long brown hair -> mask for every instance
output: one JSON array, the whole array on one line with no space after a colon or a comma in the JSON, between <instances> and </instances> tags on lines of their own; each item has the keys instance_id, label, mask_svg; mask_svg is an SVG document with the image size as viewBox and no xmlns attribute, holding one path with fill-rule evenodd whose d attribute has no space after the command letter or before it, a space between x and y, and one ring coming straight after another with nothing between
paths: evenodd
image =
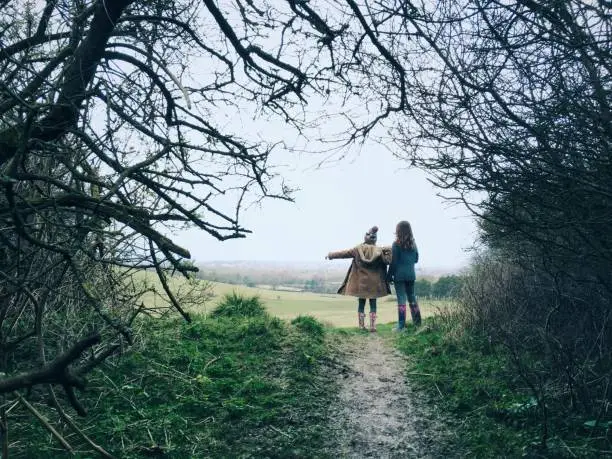
<instances>
[{"instance_id":1,"label":"long brown hair","mask_svg":"<svg viewBox=\"0 0 612 459\"><path fill-rule=\"evenodd\" d=\"M408 221L400 221L396 227L396 242L401 248L406 249L415 250L416 246L411 226Z\"/></svg>"}]
</instances>

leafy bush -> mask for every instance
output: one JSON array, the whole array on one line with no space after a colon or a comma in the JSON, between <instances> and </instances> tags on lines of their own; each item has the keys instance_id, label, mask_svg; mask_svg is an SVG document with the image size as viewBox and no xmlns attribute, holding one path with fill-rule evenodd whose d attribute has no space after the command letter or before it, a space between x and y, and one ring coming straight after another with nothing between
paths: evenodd
<instances>
[{"instance_id":1,"label":"leafy bush","mask_svg":"<svg viewBox=\"0 0 612 459\"><path fill-rule=\"evenodd\" d=\"M299 330L304 333L309 335L313 338L320 340L323 338L325 330L323 324L313 317L311 316L304 316L300 315L291 321L291 324L295 326Z\"/></svg>"},{"instance_id":2,"label":"leafy bush","mask_svg":"<svg viewBox=\"0 0 612 459\"><path fill-rule=\"evenodd\" d=\"M225 295L218 304L218 306L213 310L212 315L214 317L255 317L267 315L266 309L260 298L256 296L248 297L241 295L234 291L234 292Z\"/></svg>"},{"instance_id":3,"label":"leafy bush","mask_svg":"<svg viewBox=\"0 0 612 459\"><path fill-rule=\"evenodd\" d=\"M549 437L544 445L541 440L541 426L542 406L540 400L532 395L514 364L512 355L503 344L499 344L485 336L465 329L455 316L426 318L418 332L397 335L397 346L408 356L409 366L407 374L412 386L424 391L440 412L448 413L456 418L455 426L459 425L461 434L456 438L456 453L451 456L489 459L495 457L562 458L578 457L585 458L609 457L609 446L606 441L609 425L604 422L587 421L552 410L548 413ZM448 425L453 425L453 420L448 420ZM545 401L552 404L555 400Z\"/></svg>"}]
</instances>

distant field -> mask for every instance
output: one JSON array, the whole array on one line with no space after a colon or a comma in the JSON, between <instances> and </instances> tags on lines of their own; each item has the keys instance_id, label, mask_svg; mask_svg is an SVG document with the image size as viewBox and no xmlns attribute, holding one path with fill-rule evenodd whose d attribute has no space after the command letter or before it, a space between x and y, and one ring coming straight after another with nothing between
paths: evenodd
<instances>
[{"instance_id":1,"label":"distant field","mask_svg":"<svg viewBox=\"0 0 612 459\"><path fill-rule=\"evenodd\" d=\"M244 295L257 295L262 299L271 314L283 319L291 319L301 315L312 315L327 324L340 327L356 325L357 298L331 294L321 294L306 292L297 292L279 291L213 282L215 296L210 303L197 312L206 313L213 309L218 301L226 294L235 291ZM397 309L394 295L378 299L378 323L385 323L397 321ZM436 314L438 309L446 307L447 301L422 301L420 305L422 316L426 317ZM152 304L152 297L145 297L144 300L147 305ZM369 307L366 303L366 313Z\"/></svg>"}]
</instances>

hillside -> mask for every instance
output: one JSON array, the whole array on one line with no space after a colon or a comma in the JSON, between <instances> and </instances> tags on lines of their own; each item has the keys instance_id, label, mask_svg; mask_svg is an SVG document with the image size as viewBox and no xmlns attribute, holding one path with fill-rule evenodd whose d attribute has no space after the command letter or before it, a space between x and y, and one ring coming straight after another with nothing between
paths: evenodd
<instances>
[{"instance_id":1,"label":"hillside","mask_svg":"<svg viewBox=\"0 0 612 459\"><path fill-rule=\"evenodd\" d=\"M537 405L508 365L510 357L501 347L494 347L460 331L450 315L428 317L419 330L410 324L404 333L393 333L391 324L379 326L378 333L362 332L353 327L345 328L326 327L313 317L301 316L286 322L269 313L274 309L298 315L299 306L289 293L279 293L288 303L270 307L254 296L220 293L230 287L218 284L207 314L194 314L191 324L177 318L138 321L136 346L122 356L108 360L93 373L81 398L90 414L76 427L69 412L52 430L47 418L55 422L57 415L43 398L34 398L30 404L11 408L11 458L93 457L93 451L108 459L158 457L180 459L191 457L292 458L380 457L386 459L468 457L601 457L608 445L604 437L594 437L575 428L582 421L570 420L572 428L550 442L547 456L538 444L539 427L536 421ZM316 303L316 295L292 294L306 302ZM36 413L39 423L24 415L24 408ZM550 425L564 426L568 419L553 418ZM335 310L339 304L328 301L327 306ZM242 292L260 291L243 287Z\"/></svg>"},{"instance_id":2,"label":"hillside","mask_svg":"<svg viewBox=\"0 0 612 459\"><path fill-rule=\"evenodd\" d=\"M310 315L328 325L339 327L354 326L356 319L356 298L333 294L323 294L308 292L275 291L268 288L249 287L218 282L210 282L210 291L212 295L209 300L189 311L200 314L207 314L214 309L220 300L228 293L236 292L241 295L250 296L256 296L261 299L270 314L283 319L293 319L301 315ZM394 294L379 300L378 312L380 323L388 323L396 320L396 304ZM424 318L431 316L439 310L448 308L450 304L445 301L428 300L421 302L421 310ZM145 305L151 307L169 304L162 296L148 294L143 298ZM173 289L179 289L186 282L180 278L173 278ZM147 273L143 277L154 283L158 282L156 276L151 273Z\"/></svg>"}]
</instances>

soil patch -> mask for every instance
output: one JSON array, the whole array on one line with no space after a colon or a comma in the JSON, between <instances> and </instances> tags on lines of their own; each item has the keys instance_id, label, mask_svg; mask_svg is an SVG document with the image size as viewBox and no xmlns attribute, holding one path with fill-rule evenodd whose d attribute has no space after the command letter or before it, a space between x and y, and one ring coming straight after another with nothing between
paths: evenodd
<instances>
[{"instance_id":1,"label":"soil patch","mask_svg":"<svg viewBox=\"0 0 612 459\"><path fill-rule=\"evenodd\" d=\"M378 334L365 334L342 337L340 358L345 366L338 375L340 388L336 403L331 408L333 440L336 457L351 458L423 458L458 457L457 453L449 451L448 432L449 425L436 412L436 407L428 404L422 395L411 388L406 381L406 361L404 356L393 347L392 339Z\"/></svg>"}]
</instances>

